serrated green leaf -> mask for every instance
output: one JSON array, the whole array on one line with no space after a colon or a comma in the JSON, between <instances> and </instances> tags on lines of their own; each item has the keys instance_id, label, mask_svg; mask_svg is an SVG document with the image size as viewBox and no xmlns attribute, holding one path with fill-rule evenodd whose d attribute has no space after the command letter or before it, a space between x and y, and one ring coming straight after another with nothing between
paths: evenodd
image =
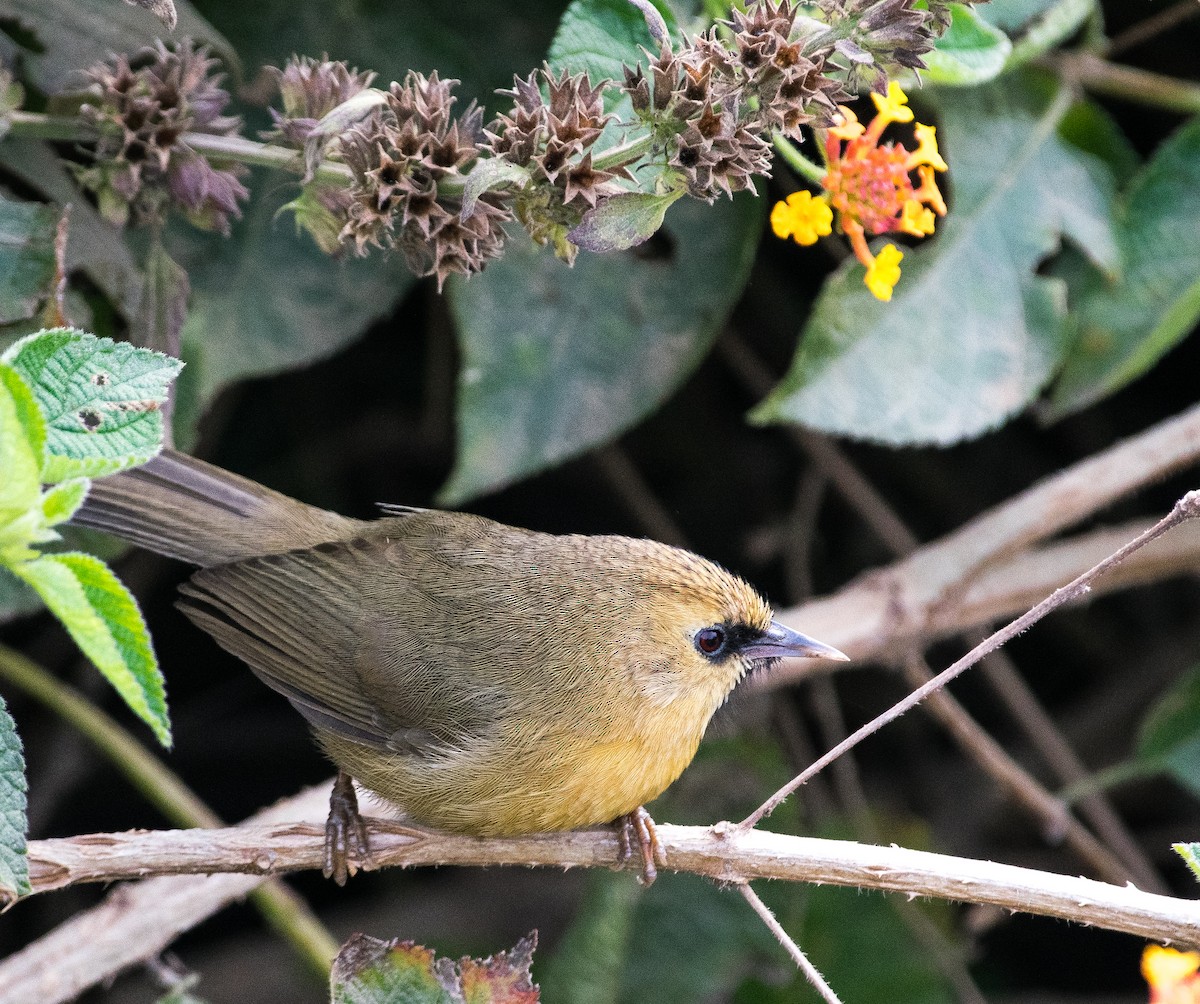
<instances>
[{"instance_id":1,"label":"serrated green leaf","mask_svg":"<svg viewBox=\"0 0 1200 1004\"><path fill-rule=\"evenodd\" d=\"M90 486L90 480L81 478L62 482L47 489L42 496L42 515L45 526L54 526L70 519L83 503Z\"/></svg>"},{"instance_id":2,"label":"serrated green leaf","mask_svg":"<svg viewBox=\"0 0 1200 1004\"><path fill-rule=\"evenodd\" d=\"M15 201L0 195L0 324L8 324L33 317L42 301L50 294L55 274L54 244L58 213L55 207L39 203Z\"/></svg>"},{"instance_id":3,"label":"serrated green leaf","mask_svg":"<svg viewBox=\"0 0 1200 1004\"><path fill-rule=\"evenodd\" d=\"M934 49L923 57L927 67L921 74L930 83L956 86L973 85L993 79L1003 71L1012 49L1012 43L1003 31L989 24L971 7L956 3L950 5L951 25L937 42Z\"/></svg>"},{"instance_id":4,"label":"serrated green leaf","mask_svg":"<svg viewBox=\"0 0 1200 1004\"><path fill-rule=\"evenodd\" d=\"M1166 771L1191 792L1200 795L1200 665L1186 673L1155 703L1141 724L1134 758L1144 765L1157 767Z\"/></svg>"},{"instance_id":5,"label":"serrated green leaf","mask_svg":"<svg viewBox=\"0 0 1200 1004\"><path fill-rule=\"evenodd\" d=\"M40 472L42 467L45 427L33 393L19 374L10 366L0 363L0 564L13 564L34 556L29 546L44 539L44 526L40 506Z\"/></svg>"},{"instance_id":6,"label":"serrated green leaf","mask_svg":"<svg viewBox=\"0 0 1200 1004\"><path fill-rule=\"evenodd\" d=\"M26 801L27 784L21 743L13 721L0 696L0 909L12 900L31 891L28 872Z\"/></svg>"},{"instance_id":7,"label":"serrated green leaf","mask_svg":"<svg viewBox=\"0 0 1200 1004\"><path fill-rule=\"evenodd\" d=\"M90 555L80 553L47 554L11 569L40 594L47 607L55 614L87 657L96 665L135 713L150 726L162 745L171 746L170 727L163 680L144 621L133 597L104 563Z\"/></svg>"},{"instance_id":8,"label":"serrated green leaf","mask_svg":"<svg viewBox=\"0 0 1200 1004\"><path fill-rule=\"evenodd\" d=\"M1192 843L1178 843L1172 844L1172 848L1183 860L1196 879L1200 881L1200 843L1190 842Z\"/></svg>"},{"instance_id":9,"label":"serrated green leaf","mask_svg":"<svg viewBox=\"0 0 1200 1004\"><path fill-rule=\"evenodd\" d=\"M1030 74L1009 74L1002 83L935 96L941 113L940 137L953 195L949 215L939 224L936 236L905 252L902 277L889 304L876 301L862 284L863 267L851 260L829 280L818 301L786 378L750 416L756 422L793 421L830 432L897 445L948 444L985 433L1025 407L1053 376L1071 335L1063 281L1038 275L1038 268L1066 235L1102 267L1114 271L1118 260L1111 219L1111 177L1104 165L1059 140L1054 129L1067 104Z\"/></svg>"},{"instance_id":10,"label":"serrated green leaf","mask_svg":"<svg viewBox=\"0 0 1200 1004\"><path fill-rule=\"evenodd\" d=\"M652 258L629 253L581 257L572 269L527 241L511 240L504 258L468 281L449 283L449 299L457 324L464 363L459 378L457 464L440 498L450 504L512 482L611 439L653 410L691 373L707 351L741 291L761 228L762 204L743 195L732 201L709 206L690 201L679 204L660 232L661 250Z\"/></svg>"},{"instance_id":11,"label":"serrated green leaf","mask_svg":"<svg viewBox=\"0 0 1200 1004\"><path fill-rule=\"evenodd\" d=\"M1094 272L1075 290L1080 334L1072 347L1052 399L1052 415L1056 417L1075 411L1117 390L1144 374L1193 329L1200 316L1200 221L1200 120L1198 116L1179 129L1141 170L1118 203L1118 237L1124 265L1116 281Z\"/></svg>"},{"instance_id":12,"label":"serrated green leaf","mask_svg":"<svg viewBox=\"0 0 1200 1004\"><path fill-rule=\"evenodd\" d=\"M621 193L606 199L585 214L581 222L568 233L568 239L582 249L596 253L625 250L645 242L662 226L666 210L684 194L681 190L665 195L646 193Z\"/></svg>"},{"instance_id":13,"label":"serrated green leaf","mask_svg":"<svg viewBox=\"0 0 1200 1004\"><path fill-rule=\"evenodd\" d=\"M573 72L587 72L593 85L605 79L620 83L624 81L623 64L631 67L646 59L643 47L653 51L657 49L648 29L644 15L626 0L574 0L564 12L547 57L550 64L556 70L567 69ZM678 36L679 30L672 9L661 0L654 0L654 5L662 15L672 36ZM605 97L611 103L621 100L619 91Z\"/></svg>"},{"instance_id":14,"label":"serrated green leaf","mask_svg":"<svg viewBox=\"0 0 1200 1004\"><path fill-rule=\"evenodd\" d=\"M161 408L171 381L183 364L159 353L62 327L37 333L18 341L2 357L29 383L47 421L46 459L41 479L48 484L70 478L99 476L145 462L161 449L163 430Z\"/></svg>"}]
</instances>

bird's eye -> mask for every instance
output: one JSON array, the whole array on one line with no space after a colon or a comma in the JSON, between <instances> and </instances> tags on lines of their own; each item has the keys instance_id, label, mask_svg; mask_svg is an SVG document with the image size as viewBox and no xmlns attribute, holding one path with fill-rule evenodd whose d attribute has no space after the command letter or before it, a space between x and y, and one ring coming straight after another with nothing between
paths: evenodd
<instances>
[{"instance_id":1,"label":"bird's eye","mask_svg":"<svg viewBox=\"0 0 1200 1004\"><path fill-rule=\"evenodd\" d=\"M709 627L701 630L695 635L694 642L697 649L702 654L710 657L720 654L727 644L727 632L722 627Z\"/></svg>"}]
</instances>

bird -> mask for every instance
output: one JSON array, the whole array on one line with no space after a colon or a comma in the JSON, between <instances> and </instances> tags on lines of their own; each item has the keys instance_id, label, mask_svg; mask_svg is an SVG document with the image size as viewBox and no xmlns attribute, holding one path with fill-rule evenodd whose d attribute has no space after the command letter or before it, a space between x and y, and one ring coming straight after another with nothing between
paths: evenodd
<instances>
[{"instance_id":1,"label":"bird","mask_svg":"<svg viewBox=\"0 0 1200 1004\"><path fill-rule=\"evenodd\" d=\"M142 466L94 481L75 522L199 568L180 589L182 613L294 706L338 769L326 831L324 872L341 884L371 857L353 782L420 825L491 838L617 823L624 861L636 837L647 885L664 859L652 819L644 808L687 768L715 711L745 676L786 656L846 660L841 652L779 623L765 599L746 580L689 551L651 540L612 535L552 534L517 528L468 513L390 505L374 520L353 519L313 506L170 448Z\"/></svg>"}]
</instances>

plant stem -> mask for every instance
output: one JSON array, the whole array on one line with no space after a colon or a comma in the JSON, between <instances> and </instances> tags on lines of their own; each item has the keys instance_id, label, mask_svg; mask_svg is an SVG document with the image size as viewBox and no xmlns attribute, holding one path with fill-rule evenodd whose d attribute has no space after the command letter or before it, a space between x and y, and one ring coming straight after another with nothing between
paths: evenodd
<instances>
[{"instance_id":1,"label":"plant stem","mask_svg":"<svg viewBox=\"0 0 1200 1004\"><path fill-rule=\"evenodd\" d=\"M1066 78L1091 91L1185 114L1200 113L1200 84L1110 62L1090 52L1061 53L1047 62Z\"/></svg>"},{"instance_id":2,"label":"plant stem","mask_svg":"<svg viewBox=\"0 0 1200 1004\"><path fill-rule=\"evenodd\" d=\"M110 716L72 688L60 682L40 666L11 649L0 644L0 677L55 712L98 748L150 803L174 824L186 827L214 828L223 825L218 816L168 768L152 752ZM290 943L315 973L325 979L339 946L301 898L279 881L260 886L252 895L256 905L269 924Z\"/></svg>"},{"instance_id":3,"label":"plant stem","mask_svg":"<svg viewBox=\"0 0 1200 1004\"><path fill-rule=\"evenodd\" d=\"M807 181L815 185L820 186L826 173L825 168L811 161L802 155L795 145L780 133L776 132L773 137L773 142L776 150L789 166Z\"/></svg>"}]
</instances>

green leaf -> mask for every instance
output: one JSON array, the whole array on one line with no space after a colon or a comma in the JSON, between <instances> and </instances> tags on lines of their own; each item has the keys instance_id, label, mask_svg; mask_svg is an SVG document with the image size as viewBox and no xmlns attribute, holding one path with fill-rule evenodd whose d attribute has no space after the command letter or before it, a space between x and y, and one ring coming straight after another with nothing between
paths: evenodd
<instances>
[{"instance_id":1,"label":"green leaf","mask_svg":"<svg viewBox=\"0 0 1200 1004\"><path fill-rule=\"evenodd\" d=\"M187 303L190 290L187 273L176 264L158 239L153 239L146 257L144 275L138 309L131 326L130 339L135 345L158 350L178 358L181 350L181 332L187 316Z\"/></svg>"},{"instance_id":2,"label":"green leaf","mask_svg":"<svg viewBox=\"0 0 1200 1004\"><path fill-rule=\"evenodd\" d=\"M950 166L951 208L934 237L905 252L902 277L890 304L876 301L862 284L863 267L851 260L831 277L819 298L786 378L750 416L755 422L797 422L829 432L896 445L948 444L985 433L1025 407L1049 381L1065 352L1070 332L1064 282L1038 275L1038 268L1067 236L1103 268L1115 269L1117 257L1110 216L1111 178L1104 165L1061 141L1054 130L1065 107L1064 94L1052 99L1036 77L1011 73L999 84L940 95L942 150Z\"/></svg>"},{"instance_id":3,"label":"green leaf","mask_svg":"<svg viewBox=\"0 0 1200 1004\"><path fill-rule=\"evenodd\" d=\"M32 318L42 301L50 294L55 274L54 245L56 227L59 213L55 207L38 203L15 201L0 195L0 325Z\"/></svg>"},{"instance_id":4,"label":"green leaf","mask_svg":"<svg viewBox=\"0 0 1200 1004\"><path fill-rule=\"evenodd\" d=\"M28 874L26 800L27 785L21 743L13 721L0 696L0 911L17 897L28 894L31 890Z\"/></svg>"},{"instance_id":5,"label":"green leaf","mask_svg":"<svg viewBox=\"0 0 1200 1004\"><path fill-rule=\"evenodd\" d=\"M41 480L51 483L71 478L100 476L145 462L160 450L164 431L161 410L169 385L183 364L159 353L60 327L30 335L10 347L3 357L30 385L48 425L46 460Z\"/></svg>"},{"instance_id":6,"label":"green leaf","mask_svg":"<svg viewBox=\"0 0 1200 1004\"><path fill-rule=\"evenodd\" d=\"M71 518L83 503L91 483L86 477L62 482L47 489L42 496L42 514L46 526L52 526L65 522Z\"/></svg>"},{"instance_id":7,"label":"green leaf","mask_svg":"<svg viewBox=\"0 0 1200 1004\"><path fill-rule=\"evenodd\" d=\"M116 52L130 53L149 45L163 34L163 25L131 6L106 0L0 0L0 18L12 18L35 37L37 47L22 52L22 67L30 82L46 94L81 86L80 71ZM229 67L237 68L237 55L227 42L184 0L179 0L176 38L189 38L214 46Z\"/></svg>"},{"instance_id":8,"label":"green leaf","mask_svg":"<svg viewBox=\"0 0 1200 1004\"><path fill-rule=\"evenodd\" d=\"M18 373L10 366L0 363L0 491L0 564L10 564L25 560L34 555L29 546L44 538L40 503L41 485L40 481L45 433L44 423L32 392Z\"/></svg>"},{"instance_id":9,"label":"green leaf","mask_svg":"<svg viewBox=\"0 0 1200 1004\"><path fill-rule=\"evenodd\" d=\"M1195 666L1185 674L1153 706L1141 724L1135 755L1136 760L1147 766L1154 766L1166 771L1193 794L1200 795L1200 666Z\"/></svg>"},{"instance_id":10,"label":"green leaf","mask_svg":"<svg viewBox=\"0 0 1200 1004\"><path fill-rule=\"evenodd\" d=\"M944 35L938 40L934 49L923 57L927 68L922 74L930 83L959 86L978 84L995 78L1004 69L1012 48L1009 38L1003 31L989 24L971 7L956 3L950 5L951 23Z\"/></svg>"},{"instance_id":11,"label":"green leaf","mask_svg":"<svg viewBox=\"0 0 1200 1004\"><path fill-rule=\"evenodd\" d=\"M507 186L521 189L527 184L531 177L529 169L512 163L500 157L493 157L479 162L472 168L465 181L461 206L461 213L464 219L471 214L479 197L488 191Z\"/></svg>"},{"instance_id":12,"label":"green leaf","mask_svg":"<svg viewBox=\"0 0 1200 1004\"><path fill-rule=\"evenodd\" d=\"M979 10L986 19L998 23L1017 14L1029 15L1020 19L1021 32L1016 36L1015 27L1008 32L1014 37L1014 46L1007 63L1010 68L1020 66L1050 51L1075 34L1086 19L1098 11L1096 0L1057 0L1049 3L1039 0L1033 3L1023 2L990 5L995 11ZM1003 8L1014 7L1012 12L1006 13Z\"/></svg>"},{"instance_id":13,"label":"green leaf","mask_svg":"<svg viewBox=\"0 0 1200 1004\"><path fill-rule=\"evenodd\" d=\"M1090 100L1083 99L1074 102L1060 123L1058 132L1061 139L1081 150L1105 162L1119 185L1127 185L1138 170L1141 164L1138 154L1127 137L1113 118L1103 107Z\"/></svg>"},{"instance_id":14,"label":"green leaf","mask_svg":"<svg viewBox=\"0 0 1200 1004\"><path fill-rule=\"evenodd\" d=\"M654 410L696 367L714 340L743 287L761 228L762 208L758 201L746 196L712 206L682 202L660 232L661 252L646 258L628 252L603 256L581 256L572 269L522 239L509 242L504 258L468 281L451 281L448 294L457 324L463 360L459 381L457 464L440 498L450 504L500 487L608 441Z\"/></svg>"},{"instance_id":15,"label":"green leaf","mask_svg":"<svg viewBox=\"0 0 1200 1004\"><path fill-rule=\"evenodd\" d=\"M593 85L605 79L620 83L624 81L623 64L631 67L646 59L643 47L657 51L643 14L627 0L574 0L564 12L548 54L548 61L554 69L568 69L573 72L587 72ZM673 37L679 37L679 28L672 10L661 0L655 0L654 5L662 15ZM615 93L606 97L610 103L626 99Z\"/></svg>"},{"instance_id":16,"label":"green leaf","mask_svg":"<svg viewBox=\"0 0 1200 1004\"><path fill-rule=\"evenodd\" d=\"M645 242L662 226L666 210L685 193L680 190L666 195L646 193L622 193L606 199L585 214L581 222L568 233L568 239L584 250L597 253L625 250Z\"/></svg>"},{"instance_id":17,"label":"green leaf","mask_svg":"<svg viewBox=\"0 0 1200 1004\"><path fill-rule=\"evenodd\" d=\"M1172 848L1184 861L1196 880L1200 880L1200 843L1178 843L1172 844Z\"/></svg>"},{"instance_id":18,"label":"green leaf","mask_svg":"<svg viewBox=\"0 0 1200 1004\"><path fill-rule=\"evenodd\" d=\"M1200 276L1195 263L1200 260L1200 116L1189 121L1159 148L1118 202L1118 238L1124 264L1119 278L1114 280L1093 271L1077 290L1079 333L1054 392L1052 413L1057 417L1081 408L1117 390L1143 375L1188 334L1200 317Z\"/></svg>"},{"instance_id":19,"label":"green leaf","mask_svg":"<svg viewBox=\"0 0 1200 1004\"><path fill-rule=\"evenodd\" d=\"M328 357L362 335L369 325L389 313L415 280L398 258L376 253L367 258L333 262L319 250L308 236L295 234L290 226L274 217L282 181L260 171L250 187L255 194L243 220L234 222L232 238L192 231L173 234L173 254L191 280L192 303L182 334L188 368L179 382L179 411L201 407L226 384L248 377L274 374Z\"/></svg>"},{"instance_id":20,"label":"green leaf","mask_svg":"<svg viewBox=\"0 0 1200 1004\"><path fill-rule=\"evenodd\" d=\"M134 599L104 563L90 555L80 553L48 554L15 567L11 570L36 590L88 658L95 664L136 714L149 725L163 746L171 746L170 728L162 677L144 621Z\"/></svg>"},{"instance_id":21,"label":"green leaf","mask_svg":"<svg viewBox=\"0 0 1200 1004\"><path fill-rule=\"evenodd\" d=\"M530 968L537 935L522 939L510 952L500 952L484 960L464 958L456 962L436 958L433 951L410 941L384 941L357 933L343 945L333 964L331 982L333 1004L538 1004L538 990L531 980Z\"/></svg>"}]
</instances>

